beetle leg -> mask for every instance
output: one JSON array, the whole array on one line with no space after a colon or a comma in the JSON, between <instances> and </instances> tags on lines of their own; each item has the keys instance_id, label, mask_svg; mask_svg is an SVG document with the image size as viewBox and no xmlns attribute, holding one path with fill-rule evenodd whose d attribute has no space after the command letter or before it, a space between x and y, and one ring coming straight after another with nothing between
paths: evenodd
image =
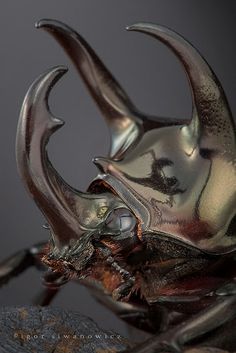
<instances>
[{"instance_id":1,"label":"beetle leg","mask_svg":"<svg viewBox=\"0 0 236 353\"><path fill-rule=\"evenodd\" d=\"M114 300L119 300L128 295L131 289L135 282L135 277L130 274L131 273L121 267L115 260L112 256L107 257L107 261L121 276L123 280L123 282L117 289L113 291L112 296Z\"/></svg>"},{"instance_id":2,"label":"beetle leg","mask_svg":"<svg viewBox=\"0 0 236 353\"><path fill-rule=\"evenodd\" d=\"M167 310L163 306L159 305L153 305L149 307L148 306L130 302L123 302L114 300L109 294L104 294L103 288L99 283L87 281L86 280L82 282L89 290L93 297L101 304L111 311L118 317L126 323L146 332L151 332L155 333L160 330L163 331L166 329L169 319Z\"/></svg>"},{"instance_id":3,"label":"beetle leg","mask_svg":"<svg viewBox=\"0 0 236 353\"><path fill-rule=\"evenodd\" d=\"M216 290L215 294L218 296L229 296L236 295L236 281L234 280L229 282L223 286Z\"/></svg>"},{"instance_id":4,"label":"beetle leg","mask_svg":"<svg viewBox=\"0 0 236 353\"><path fill-rule=\"evenodd\" d=\"M214 304L180 324L158 335L156 335L145 341L132 349L124 351L123 353L156 353L165 351L178 353L183 352L182 347L185 344L196 338L200 337L205 334L223 325L233 319L236 315L236 296L229 296L224 298L218 298Z\"/></svg>"},{"instance_id":5,"label":"beetle leg","mask_svg":"<svg viewBox=\"0 0 236 353\"><path fill-rule=\"evenodd\" d=\"M43 283L45 287L43 288L37 297L33 300L33 304L35 305L44 306L48 306L53 300L60 290L61 286L68 282L69 278L67 276L49 269L48 271L43 274Z\"/></svg>"},{"instance_id":6,"label":"beetle leg","mask_svg":"<svg viewBox=\"0 0 236 353\"><path fill-rule=\"evenodd\" d=\"M39 269L45 268L40 259L40 254L42 254L43 250L47 243L46 241L41 243L37 244L28 249L24 249L12 255L0 263L0 286L5 284L14 277L24 272L28 267L34 266Z\"/></svg>"},{"instance_id":7,"label":"beetle leg","mask_svg":"<svg viewBox=\"0 0 236 353\"><path fill-rule=\"evenodd\" d=\"M135 277L128 271L120 266L113 256L111 250L106 247L101 247L99 248L100 252L100 255L102 255L107 263L121 276L122 280L123 281L121 285L113 291L112 296L114 300L120 300L125 297L129 295L131 289L135 282Z\"/></svg>"},{"instance_id":8,"label":"beetle leg","mask_svg":"<svg viewBox=\"0 0 236 353\"><path fill-rule=\"evenodd\" d=\"M42 306L48 306L54 299L56 295L57 295L60 290L59 286L58 288L43 288L37 297L33 300L33 304L35 305Z\"/></svg>"},{"instance_id":9,"label":"beetle leg","mask_svg":"<svg viewBox=\"0 0 236 353\"><path fill-rule=\"evenodd\" d=\"M0 287L5 284L14 277L19 275L29 268L33 266L40 270L44 270L46 269L45 265L41 261L41 256L45 247L47 244L47 242L43 242L35 245L30 248L19 251L0 263ZM43 277L45 287L37 297L33 301L34 305L46 306L50 304L59 291L61 285L65 283L64 277L56 273L49 271L48 270Z\"/></svg>"}]
</instances>

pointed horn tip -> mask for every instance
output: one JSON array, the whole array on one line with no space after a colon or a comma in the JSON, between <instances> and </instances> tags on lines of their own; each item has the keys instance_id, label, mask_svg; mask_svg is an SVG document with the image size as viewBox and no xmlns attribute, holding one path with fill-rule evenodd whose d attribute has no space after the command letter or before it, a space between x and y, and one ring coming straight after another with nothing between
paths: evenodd
<instances>
[{"instance_id":1,"label":"pointed horn tip","mask_svg":"<svg viewBox=\"0 0 236 353\"><path fill-rule=\"evenodd\" d=\"M105 163L110 163L110 162L109 158L103 157L95 157L92 159L93 163L97 164L96 163L104 162Z\"/></svg>"},{"instance_id":2,"label":"pointed horn tip","mask_svg":"<svg viewBox=\"0 0 236 353\"><path fill-rule=\"evenodd\" d=\"M37 29L46 28L50 28L48 29L55 27L57 27L62 24L60 21L52 19L42 19L38 21L35 24L35 28Z\"/></svg>"},{"instance_id":3,"label":"pointed horn tip","mask_svg":"<svg viewBox=\"0 0 236 353\"><path fill-rule=\"evenodd\" d=\"M52 116L52 114L50 114L48 123L47 127L50 132L51 130L51 134L52 134L56 131L60 129L65 123L62 119Z\"/></svg>"},{"instance_id":4,"label":"pointed horn tip","mask_svg":"<svg viewBox=\"0 0 236 353\"><path fill-rule=\"evenodd\" d=\"M40 29L42 28L46 30L53 31L70 31L71 29L64 23L60 21L51 19L43 18L45 19L40 20L35 23L35 28Z\"/></svg>"},{"instance_id":5,"label":"pointed horn tip","mask_svg":"<svg viewBox=\"0 0 236 353\"><path fill-rule=\"evenodd\" d=\"M65 125L65 121L59 118L55 117L53 119L53 123L54 127L58 127L59 128Z\"/></svg>"},{"instance_id":6,"label":"pointed horn tip","mask_svg":"<svg viewBox=\"0 0 236 353\"><path fill-rule=\"evenodd\" d=\"M132 31L135 30L137 25L135 24L131 25L126 26L126 30L128 31Z\"/></svg>"},{"instance_id":7,"label":"pointed horn tip","mask_svg":"<svg viewBox=\"0 0 236 353\"><path fill-rule=\"evenodd\" d=\"M36 98L37 98L37 100L41 93L44 96L40 99L46 99L47 100L51 90L56 83L68 70L68 68L64 66L57 66L52 68L51 68L42 74L32 83L27 92L25 96L24 103L22 107L28 106L28 105L30 101L30 104L34 103Z\"/></svg>"},{"instance_id":8,"label":"pointed horn tip","mask_svg":"<svg viewBox=\"0 0 236 353\"><path fill-rule=\"evenodd\" d=\"M133 25L126 26L126 30L129 31L136 31L141 30L148 27L149 26L151 26L151 23L138 22L140 23L131 24Z\"/></svg>"},{"instance_id":9,"label":"pointed horn tip","mask_svg":"<svg viewBox=\"0 0 236 353\"><path fill-rule=\"evenodd\" d=\"M67 67L63 65L58 65L60 66L56 66L50 69L44 74L40 77L44 77L48 83L48 88L49 92L50 92L52 88L59 80L66 72L67 74L68 69Z\"/></svg>"},{"instance_id":10,"label":"pointed horn tip","mask_svg":"<svg viewBox=\"0 0 236 353\"><path fill-rule=\"evenodd\" d=\"M29 110L35 109L36 113L41 105L41 109L45 108L47 115L49 119L49 124L48 126L49 130L55 131L64 125L66 123L62 119L55 117L51 112L48 103L48 99L51 91L53 87L56 83L68 70L65 66L57 66L48 70L34 81L26 94L22 107L20 115L22 121L26 119L27 121L33 115L29 114Z\"/></svg>"},{"instance_id":11,"label":"pointed horn tip","mask_svg":"<svg viewBox=\"0 0 236 353\"><path fill-rule=\"evenodd\" d=\"M44 19L42 19L38 21L35 23L35 28L39 29L43 27L48 25L50 20Z\"/></svg>"},{"instance_id":12,"label":"pointed horn tip","mask_svg":"<svg viewBox=\"0 0 236 353\"><path fill-rule=\"evenodd\" d=\"M45 90L45 94L47 99L53 87L68 70L68 68L62 65L51 68L51 69L48 70L37 79L30 88L29 91L32 91L32 87L33 87L37 90L43 92L41 91ZM41 86L42 82L44 84Z\"/></svg>"},{"instance_id":13,"label":"pointed horn tip","mask_svg":"<svg viewBox=\"0 0 236 353\"><path fill-rule=\"evenodd\" d=\"M168 27L165 27L161 25L145 22L140 22L126 27L126 30L131 31L148 32L152 31L154 29L160 31L160 32L168 30Z\"/></svg>"},{"instance_id":14,"label":"pointed horn tip","mask_svg":"<svg viewBox=\"0 0 236 353\"><path fill-rule=\"evenodd\" d=\"M59 65L55 67L51 70L55 72L56 76L62 77L60 76L62 76L66 73L68 72L68 67L67 67L63 65Z\"/></svg>"},{"instance_id":15,"label":"pointed horn tip","mask_svg":"<svg viewBox=\"0 0 236 353\"><path fill-rule=\"evenodd\" d=\"M92 159L92 161L100 170L105 171L106 171L107 167L111 162L108 158L100 157L96 157Z\"/></svg>"}]
</instances>

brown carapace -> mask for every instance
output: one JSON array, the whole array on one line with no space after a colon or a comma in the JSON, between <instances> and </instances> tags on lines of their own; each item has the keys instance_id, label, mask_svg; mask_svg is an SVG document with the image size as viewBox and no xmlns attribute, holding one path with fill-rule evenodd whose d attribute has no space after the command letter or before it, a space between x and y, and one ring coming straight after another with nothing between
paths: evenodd
<instances>
[{"instance_id":1,"label":"brown carapace","mask_svg":"<svg viewBox=\"0 0 236 353\"><path fill-rule=\"evenodd\" d=\"M167 45L181 62L188 77L193 101L192 115L189 120L151 117L139 112L117 82L85 40L71 28L60 22L52 20L41 20L36 26L45 30L53 36L70 57L108 124L111 137L111 144L108 156L95 158L94 162L100 171L88 188L87 193L77 190L66 183L53 167L47 156L47 145L52 134L63 125L63 121L53 116L48 105L49 93L56 82L67 70L63 67L55 67L43 74L32 84L23 103L18 126L16 148L18 170L26 187L46 219L50 233L50 241L44 250L29 252L31 257L37 253L43 253L42 260L51 269L45 276L45 283L53 289L71 279L76 279L91 288L96 298L129 323L144 330L157 333L149 340L128 352L161 352L165 348L180 353L186 343L207 341L209 334L211 344L235 349L234 338L225 342L224 329L234 319L236 286L234 280L236 274L235 261L236 239L236 127L222 87L213 71L197 50L181 36L168 28L153 24L141 23L130 26L127 30L145 33ZM221 340L214 338L214 332L221 332Z\"/></svg>"}]
</instances>

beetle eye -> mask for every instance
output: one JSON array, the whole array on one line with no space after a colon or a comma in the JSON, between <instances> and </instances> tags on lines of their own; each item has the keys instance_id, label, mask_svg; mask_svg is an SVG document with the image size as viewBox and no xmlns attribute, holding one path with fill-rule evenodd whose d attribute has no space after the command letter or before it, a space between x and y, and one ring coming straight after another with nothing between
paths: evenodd
<instances>
[{"instance_id":1,"label":"beetle eye","mask_svg":"<svg viewBox=\"0 0 236 353\"><path fill-rule=\"evenodd\" d=\"M106 229L113 232L122 233L133 230L136 224L136 220L132 213L127 209L123 208L119 208L114 210L108 215L108 216L105 222Z\"/></svg>"}]
</instances>

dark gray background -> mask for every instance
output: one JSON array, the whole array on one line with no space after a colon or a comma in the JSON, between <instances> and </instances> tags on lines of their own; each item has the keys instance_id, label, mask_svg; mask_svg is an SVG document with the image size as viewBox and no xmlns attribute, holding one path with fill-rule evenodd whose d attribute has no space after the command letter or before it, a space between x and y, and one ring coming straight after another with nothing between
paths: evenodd
<instances>
[{"instance_id":1,"label":"dark gray background","mask_svg":"<svg viewBox=\"0 0 236 353\"><path fill-rule=\"evenodd\" d=\"M0 6L1 44L0 64L1 106L1 144L0 155L1 171L0 175L1 217L0 259L19 249L46 238L47 234L42 228L43 220L39 211L26 193L17 174L14 151L16 127L21 104L28 87L37 76L49 67L60 64L68 64L70 71L55 88L51 97L51 106L54 113L66 121L66 126L54 136L50 144L50 156L55 166L69 183L84 191L96 173L96 169L91 162L93 156L106 154L109 141L107 129L101 116L64 53L49 35L34 28L34 22L42 18L53 18L61 20L76 28L85 37L98 53L140 109L150 114L190 118L191 106L190 93L185 75L178 61L168 49L156 41L138 33L129 33L124 30L126 25L140 21L155 22L171 27L185 36L201 51L217 74L223 85L234 115L236 111L235 96L235 64L236 60L235 43L236 2L232 0L146 0L68 0L42 0L38 1L26 0L1 0ZM107 311L99 307L91 298L87 291L72 283L64 288L56 300L55 305L80 311L92 317L103 326L124 332L122 325ZM40 288L40 279L35 270L30 270L0 291L0 305L7 305L28 303Z\"/></svg>"}]
</instances>

